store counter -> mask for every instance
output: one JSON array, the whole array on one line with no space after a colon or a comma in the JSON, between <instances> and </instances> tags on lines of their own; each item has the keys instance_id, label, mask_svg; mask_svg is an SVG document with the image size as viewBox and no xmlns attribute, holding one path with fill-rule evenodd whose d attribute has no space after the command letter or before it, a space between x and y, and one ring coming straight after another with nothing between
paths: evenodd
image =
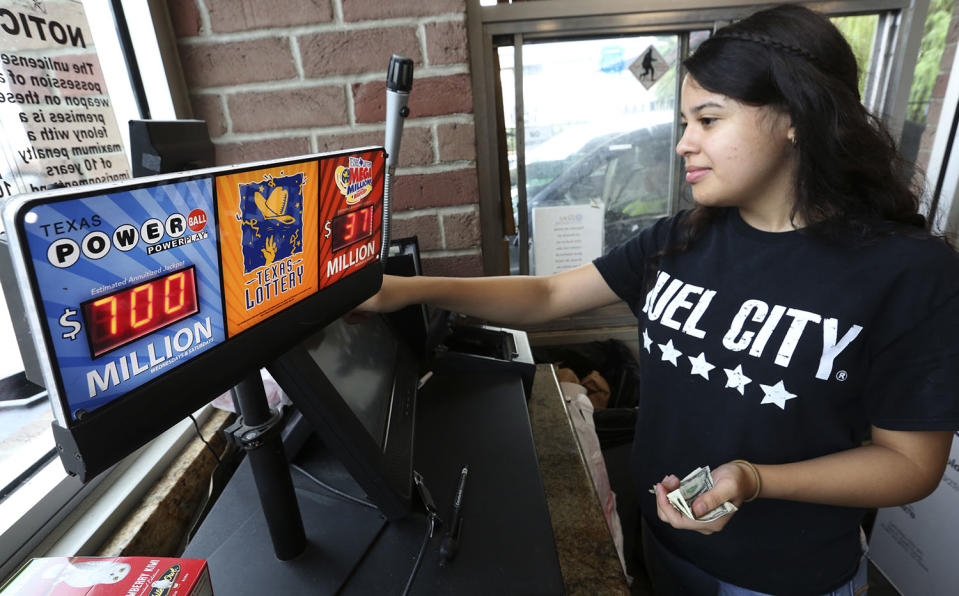
<instances>
[{"instance_id":1,"label":"store counter","mask_svg":"<svg viewBox=\"0 0 959 596\"><path fill-rule=\"evenodd\" d=\"M542 477L566 594L629 594L624 574L574 430L552 365L537 364L529 405L530 419L537 457Z\"/></svg>"},{"instance_id":2,"label":"store counter","mask_svg":"<svg viewBox=\"0 0 959 596\"><path fill-rule=\"evenodd\" d=\"M445 527L427 542L409 594L495 593L500 594L629 594L628 588L551 366L539 365L528 403L520 377L516 374L437 372L417 396L416 468L424 477L441 515L448 521L459 469L467 463L470 467L459 548L454 560L441 564L439 547ZM307 532L308 550L292 561L277 562L260 521L262 517L247 463L243 463L184 555L209 559L213 588L224 593L286 593L402 594L426 534L426 516L418 510L400 521L387 522L379 513L330 497L294 470L293 477ZM292 462L333 482L343 490L359 492L347 474L336 472L317 441L304 447ZM328 581L323 569L350 567L345 580Z\"/></svg>"}]
</instances>

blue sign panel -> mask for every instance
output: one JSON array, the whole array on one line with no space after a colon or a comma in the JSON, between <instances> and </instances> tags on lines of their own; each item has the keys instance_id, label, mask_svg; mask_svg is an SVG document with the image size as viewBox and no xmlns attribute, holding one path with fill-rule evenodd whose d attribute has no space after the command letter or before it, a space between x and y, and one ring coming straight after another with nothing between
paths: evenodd
<instances>
[{"instance_id":1,"label":"blue sign panel","mask_svg":"<svg viewBox=\"0 0 959 596\"><path fill-rule=\"evenodd\" d=\"M97 408L159 376L172 365L178 365L225 341L211 177L58 202L37 204L23 217L23 229L42 307L41 320L51 337L53 366L60 371L63 393L72 418Z\"/></svg>"}]
</instances>

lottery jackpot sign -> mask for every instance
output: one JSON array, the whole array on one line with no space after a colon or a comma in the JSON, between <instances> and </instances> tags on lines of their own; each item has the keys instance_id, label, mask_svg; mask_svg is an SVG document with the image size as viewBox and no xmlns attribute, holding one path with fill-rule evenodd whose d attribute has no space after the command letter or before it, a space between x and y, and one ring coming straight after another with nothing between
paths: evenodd
<instances>
[{"instance_id":1,"label":"lottery jackpot sign","mask_svg":"<svg viewBox=\"0 0 959 596\"><path fill-rule=\"evenodd\" d=\"M104 406L150 388L151 395L162 395L163 378L176 369L181 380L193 362L224 370L269 360L270 353L250 354L259 345L283 347L281 340L244 342L244 337L282 337L289 329L270 329L277 316L300 303L299 310L324 314L324 305L354 303L366 297L337 296L335 284L379 259L383 217L384 152L376 148L305 157L274 163L217 169L9 199L3 206L4 225L10 236L10 253L43 373L60 425L73 426ZM205 375L203 370L190 371L190 375Z\"/></svg>"},{"instance_id":2,"label":"lottery jackpot sign","mask_svg":"<svg viewBox=\"0 0 959 596\"><path fill-rule=\"evenodd\" d=\"M75 418L95 409L159 376L169 367L188 360L223 342L224 334L219 286L220 274L216 227L209 224L214 210L211 178L198 179L31 204L17 224L37 294L36 304L42 331L49 339L50 368L62 390L66 417Z\"/></svg>"},{"instance_id":3,"label":"lottery jackpot sign","mask_svg":"<svg viewBox=\"0 0 959 596\"><path fill-rule=\"evenodd\" d=\"M381 245L380 223L383 219L382 184L378 184L374 192L374 181L383 180L385 173L385 160L379 159L373 151L326 160L320 164L322 210L320 219L323 224L320 257L320 288L327 287L377 258Z\"/></svg>"}]
</instances>

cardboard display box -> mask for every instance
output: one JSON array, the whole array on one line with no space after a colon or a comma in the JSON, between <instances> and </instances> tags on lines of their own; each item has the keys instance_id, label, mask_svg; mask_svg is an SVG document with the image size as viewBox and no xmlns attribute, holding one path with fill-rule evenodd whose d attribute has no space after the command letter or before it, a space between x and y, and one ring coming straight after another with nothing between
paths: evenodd
<instances>
[{"instance_id":1,"label":"cardboard display box","mask_svg":"<svg viewBox=\"0 0 959 596\"><path fill-rule=\"evenodd\" d=\"M0 596L213 596L208 567L205 560L155 557L52 557L32 559L21 567L0 590Z\"/></svg>"}]
</instances>

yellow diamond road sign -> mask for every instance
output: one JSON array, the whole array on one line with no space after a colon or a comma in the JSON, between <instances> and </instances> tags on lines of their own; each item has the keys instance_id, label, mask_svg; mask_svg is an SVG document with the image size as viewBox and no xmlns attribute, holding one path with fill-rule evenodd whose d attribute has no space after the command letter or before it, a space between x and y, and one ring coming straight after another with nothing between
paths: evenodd
<instances>
[{"instance_id":1,"label":"yellow diamond road sign","mask_svg":"<svg viewBox=\"0 0 959 596\"><path fill-rule=\"evenodd\" d=\"M630 65L629 69L640 82L647 90L661 78L669 68L669 65L655 47L651 45L643 51L635 61Z\"/></svg>"}]
</instances>

